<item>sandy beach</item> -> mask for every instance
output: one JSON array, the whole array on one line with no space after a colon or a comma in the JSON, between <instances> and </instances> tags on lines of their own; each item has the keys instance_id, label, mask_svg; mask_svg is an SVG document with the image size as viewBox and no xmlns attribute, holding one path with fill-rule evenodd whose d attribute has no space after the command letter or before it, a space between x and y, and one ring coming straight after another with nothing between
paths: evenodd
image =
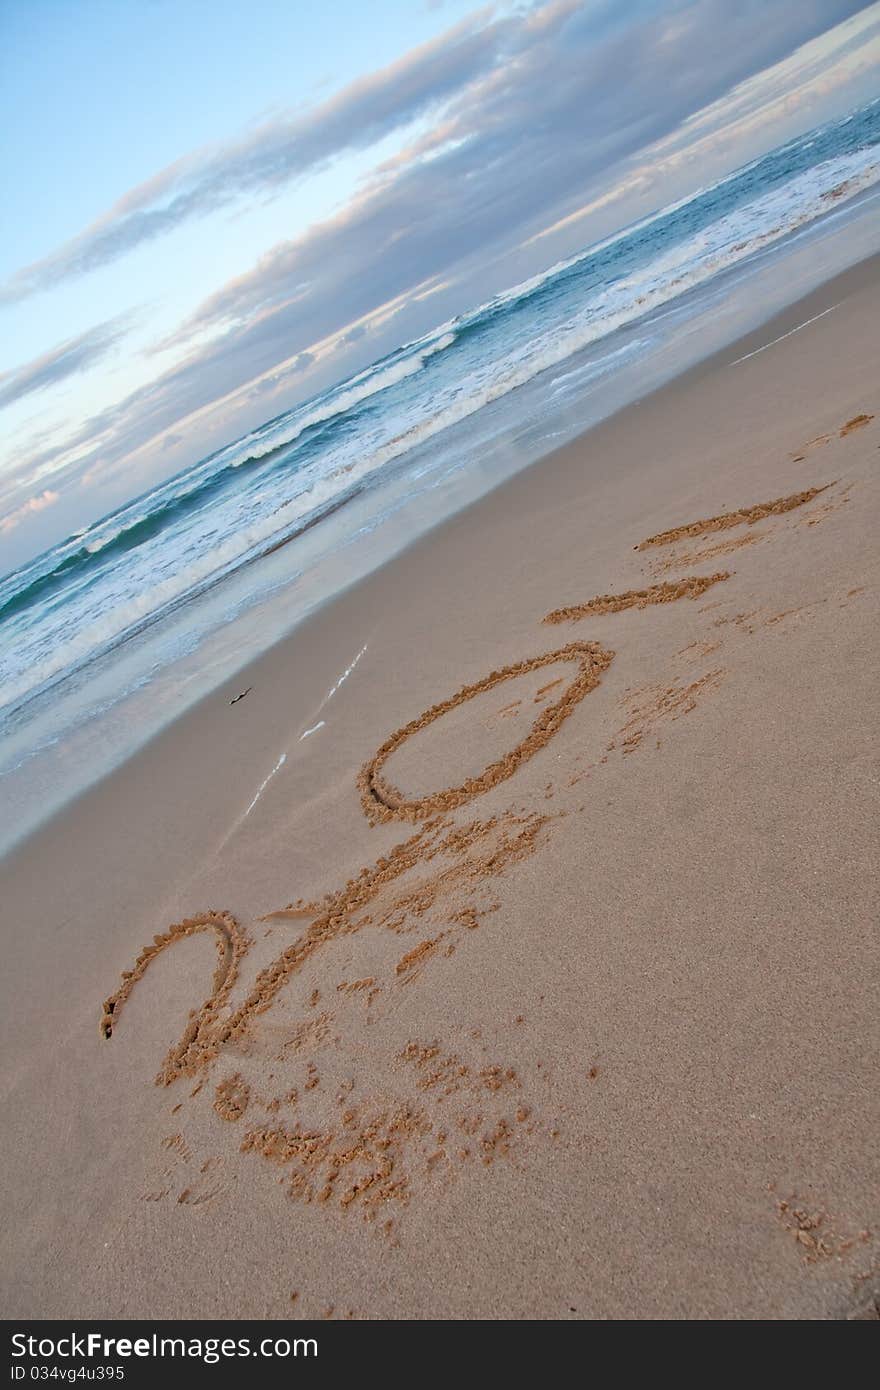
<instances>
[{"instance_id":1,"label":"sandy beach","mask_svg":"<svg viewBox=\"0 0 880 1390\"><path fill-rule=\"evenodd\" d=\"M6 1317L535 1318L843 1318L876 1316L880 1289L880 1174L878 1170L877 721L880 263L859 264L734 346L515 477L332 602L21 845L0 866L6 959L2 982L3 1307Z\"/></svg>"}]
</instances>

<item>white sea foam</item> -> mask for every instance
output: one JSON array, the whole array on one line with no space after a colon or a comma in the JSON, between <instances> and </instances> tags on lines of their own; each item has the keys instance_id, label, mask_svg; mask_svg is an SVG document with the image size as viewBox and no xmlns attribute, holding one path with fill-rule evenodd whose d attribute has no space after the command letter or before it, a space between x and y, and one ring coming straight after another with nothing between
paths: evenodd
<instances>
[{"instance_id":1,"label":"white sea foam","mask_svg":"<svg viewBox=\"0 0 880 1390\"><path fill-rule=\"evenodd\" d=\"M353 379L348 389L334 391L324 402L301 414L284 418L289 422L278 426L277 433L266 436L258 447L235 446L244 455L231 465L238 468L246 462L264 457L296 441L308 428L342 415L365 400L420 372L429 358L453 345L456 336L454 332L448 332L419 352L395 362L380 370L372 369Z\"/></svg>"},{"instance_id":2,"label":"white sea foam","mask_svg":"<svg viewBox=\"0 0 880 1390\"><path fill-rule=\"evenodd\" d=\"M760 354L792 336L796 333L816 322L832 312L839 304L835 304L806 320L790 330L758 348L734 360L731 366L736 366Z\"/></svg>"},{"instance_id":3,"label":"white sea foam","mask_svg":"<svg viewBox=\"0 0 880 1390\"><path fill-rule=\"evenodd\" d=\"M354 658L350 664L343 672L329 691L325 697L319 709L324 707L333 697L344 683L348 679L363 656L366 653L368 644L365 643Z\"/></svg>"},{"instance_id":4,"label":"white sea foam","mask_svg":"<svg viewBox=\"0 0 880 1390\"><path fill-rule=\"evenodd\" d=\"M272 770L263 781L244 814L245 819L249 815L256 805L268 785L286 761L287 754L283 752Z\"/></svg>"},{"instance_id":5,"label":"white sea foam","mask_svg":"<svg viewBox=\"0 0 880 1390\"><path fill-rule=\"evenodd\" d=\"M126 527L117 527L100 536L85 546L85 548L90 554L94 554L98 553L119 536Z\"/></svg>"},{"instance_id":6,"label":"white sea foam","mask_svg":"<svg viewBox=\"0 0 880 1390\"><path fill-rule=\"evenodd\" d=\"M480 309L437 328L345 382L230 445L0 582L0 603L39 580L80 549L97 556L126 531L162 509L166 527L122 554L110 554L93 570L80 564L31 611L15 614L0 659L0 703L6 709L86 662L168 608L259 554L439 434L645 316L665 312L687 291L740 263L880 181L877 146L829 158L761 192L759 176L751 201L712 217L690 234L655 233L638 245L631 240L671 213L666 207L636 225L496 296ZM549 384L548 399L577 390L642 348L642 337L561 372ZM259 472L236 475L236 483L200 503L197 489L215 476L256 456L267 458ZM617 278L590 281L589 258L631 238ZM345 416L345 428L326 435L322 449L297 445L306 429ZM565 272L564 292L534 299L537 290ZM317 715L363 655L363 650L328 694ZM411 463L413 479L421 475L426 454ZM743 175L738 172L708 189L709 195ZM192 496L193 506L175 512L174 502ZM699 202L707 190L677 205ZM269 456L286 449L277 465Z\"/></svg>"}]
</instances>

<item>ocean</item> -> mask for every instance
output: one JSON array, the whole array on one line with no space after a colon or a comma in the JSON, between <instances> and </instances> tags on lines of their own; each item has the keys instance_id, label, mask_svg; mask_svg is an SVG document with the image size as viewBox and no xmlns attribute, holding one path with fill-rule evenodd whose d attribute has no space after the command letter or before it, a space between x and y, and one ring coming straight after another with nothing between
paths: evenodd
<instances>
[{"instance_id":1,"label":"ocean","mask_svg":"<svg viewBox=\"0 0 880 1390\"><path fill-rule=\"evenodd\" d=\"M79 752L48 763L30 812L20 808L0 832L1 846L107 768L95 747L97 721L104 719L115 758L134 747L131 699L148 686L161 692L165 716L222 679L254 649L210 640L282 592L284 615L265 625L266 643L326 595L327 556L377 532L416 498L449 490L451 477L466 478L493 449L523 466L595 418L577 406L601 390L682 329L692 306L776 249L856 205L880 179L880 100L782 147L396 349L358 374L265 423L0 579L0 777L7 779L64 742ZM158 725L135 717L141 739ZM187 674L181 685L169 676L176 666Z\"/></svg>"}]
</instances>

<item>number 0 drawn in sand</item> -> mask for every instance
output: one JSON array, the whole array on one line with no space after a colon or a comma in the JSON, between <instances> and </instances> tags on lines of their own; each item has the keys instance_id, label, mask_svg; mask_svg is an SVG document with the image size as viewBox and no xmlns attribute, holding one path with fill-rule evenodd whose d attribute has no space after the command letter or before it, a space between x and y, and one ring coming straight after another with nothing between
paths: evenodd
<instances>
[{"instance_id":1,"label":"number 0 drawn in sand","mask_svg":"<svg viewBox=\"0 0 880 1390\"><path fill-rule=\"evenodd\" d=\"M358 782L364 812L371 823L393 819L420 820L450 811L512 776L518 768L548 742L582 699L599 684L601 672L611 664L614 654L594 642L572 642L562 648L509 665L458 691L455 695L435 705L389 737L359 773ZM476 776L453 788L447 788L423 797L411 799L380 776L380 769L395 750L411 737L459 706L502 683L550 665L576 660L578 671L559 699L540 714L523 740Z\"/></svg>"}]
</instances>

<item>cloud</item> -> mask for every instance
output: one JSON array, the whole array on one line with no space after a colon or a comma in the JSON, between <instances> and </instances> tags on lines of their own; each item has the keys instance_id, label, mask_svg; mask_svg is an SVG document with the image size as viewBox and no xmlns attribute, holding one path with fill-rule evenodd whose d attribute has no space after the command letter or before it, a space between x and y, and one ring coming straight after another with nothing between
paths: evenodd
<instances>
[{"instance_id":1,"label":"cloud","mask_svg":"<svg viewBox=\"0 0 880 1390\"><path fill-rule=\"evenodd\" d=\"M617 204L632 204L633 195L650 196L651 190L669 190L687 169L716 172L720 163L724 173L742 161L744 146L769 134L778 142L823 119L819 109L823 102L846 91L853 105L860 89L870 96L876 85L880 46L880 4L875 3L836 27L831 38L826 33L804 43L778 63L762 68L681 122L671 133L639 152L610 184L606 182L599 193L556 222L545 226L523 244L529 246L568 231L574 234L577 224Z\"/></svg>"},{"instance_id":2,"label":"cloud","mask_svg":"<svg viewBox=\"0 0 880 1390\"><path fill-rule=\"evenodd\" d=\"M86 371L107 354L128 331L130 320L126 316L99 324L80 335L64 342L42 355L10 372L0 375L0 410L29 395L52 387L74 375Z\"/></svg>"},{"instance_id":3,"label":"cloud","mask_svg":"<svg viewBox=\"0 0 880 1390\"><path fill-rule=\"evenodd\" d=\"M139 245L165 235L191 219L211 213L244 197L273 194L286 185L321 168L340 155L367 148L428 112L502 59L505 33L512 27L512 20L489 21L489 10L483 10L384 69L352 83L310 112L266 123L246 138L184 157L130 191L87 229L50 255L23 268L0 289L0 301L10 302L113 262Z\"/></svg>"},{"instance_id":4,"label":"cloud","mask_svg":"<svg viewBox=\"0 0 880 1390\"><path fill-rule=\"evenodd\" d=\"M243 349L256 354L291 348L292 336L304 345L367 314L373 304L405 293L428 276L464 270L519 243L583 203L584 191L641 149L666 135L722 93L785 55L832 19L855 8L854 4L796 0L774 5L702 0L667 11L651 3L634 7L638 22L620 20L619 6L582 6L560 0L524 16L504 39L509 62L469 84L449 106L442 128L382 166L381 174L338 215L275 247L252 268L207 298L177 335L177 345L206 330L234 330Z\"/></svg>"},{"instance_id":5,"label":"cloud","mask_svg":"<svg viewBox=\"0 0 880 1390\"><path fill-rule=\"evenodd\" d=\"M12 530L31 515L42 511L58 502L60 493L47 489L40 494L31 497L13 511L0 518L0 533L5 534Z\"/></svg>"},{"instance_id":6,"label":"cloud","mask_svg":"<svg viewBox=\"0 0 880 1390\"><path fill-rule=\"evenodd\" d=\"M531 265L520 249L553 223L562 226L593 200L604 199L650 159L650 152L703 110L860 7L847 0L741 0L690 0L680 3L555 0L499 19L472 21L379 75L391 90L382 97L378 76L356 84L363 122L372 113L373 131L383 131L403 112L423 111L443 93L443 108L432 129L379 168L340 212L276 247L249 270L210 295L162 348L173 347L180 360L143 387L79 425L62 445L35 453L18 476L45 483L64 469L92 484L122 471L158 469L149 447L189 417L205 412L185 436L206 453L219 429L240 432L248 415L282 392L313 390L322 373L338 376L464 307L511 280L510 267L525 275L546 262L545 243L530 249ZM308 117L298 117L302 146L282 142L277 168L266 158L268 145L256 139L199 160L184 161L116 206L115 226L186 184L207 200L290 176L304 152L337 149L352 117L353 87Z\"/></svg>"},{"instance_id":7,"label":"cloud","mask_svg":"<svg viewBox=\"0 0 880 1390\"><path fill-rule=\"evenodd\" d=\"M85 230L46 257L21 269L0 288L0 302L12 302L103 266L191 221L248 198L269 196L347 153L366 150L387 136L457 101L464 101L449 138L474 139L466 118L477 113L489 118L483 133L504 139L508 117L528 114L517 94L522 68L531 69L530 47L554 35L569 18L574 48L555 53L568 69L565 86L577 79L577 58L587 56L591 82L616 88L621 104L642 104L628 64L630 42L644 53L641 35L652 34L661 45L650 52L657 72L646 71L646 89L662 109L671 109L692 88L716 84L722 71L751 71L759 53L768 59L860 8L859 0L776 0L771 8L762 0L688 0L664 7L658 0L636 0L625 8L614 0L553 0L549 4L496 17L486 7L389 66L349 84L325 102L308 111L267 122L243 138L184 156L131 190ZM537 126L541 125L542 107L554 107L555 72L544 71L549 90L537 91ZM578 84L584 115L591 109L588 81ZM597 40L593 55L584 55L582 45ZM677 66L667 62L672 52L679 56ZM431 133L422 152L438 137ZM514 107L503 109L513 95Z\"/></svg>"}]
</instances>

